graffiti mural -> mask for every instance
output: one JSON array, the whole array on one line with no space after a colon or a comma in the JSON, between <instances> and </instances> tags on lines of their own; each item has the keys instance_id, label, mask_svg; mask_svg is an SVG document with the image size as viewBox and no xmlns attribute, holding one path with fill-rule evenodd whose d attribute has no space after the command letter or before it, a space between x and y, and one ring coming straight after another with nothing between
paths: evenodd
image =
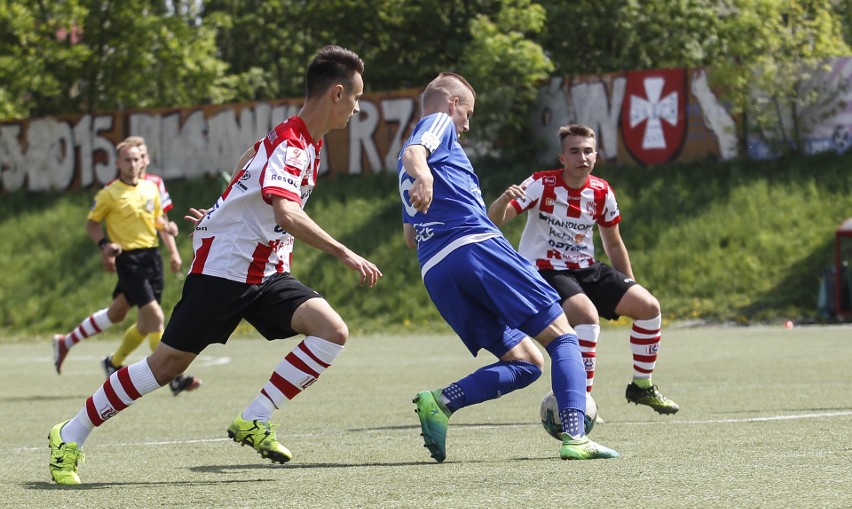
<instances>
[{"instance_id":1,"label":"graffiti mural","mask_svg":"<svg viewBox=\"0 0 852 509\"><path fill-rule=\"evenodd\" d=\"M542 88L533 115L533 128L537 139L545 140L540 162L544 163L555 160L558 149L558 126L573 122L583 123L595 129L598 137L599 157L610 162L628 165L650 165L715 157L721 159L736 157L738 143L737 124L709 87L705 70L670 69L661 70L635 71L569 79L555 78Z\"/></svg>"},{"instance_id":2,"label":"graffiti mural","mask_svg":"<svg viewBox=\"0 0 852 509\"><path fill-rule=\"evenodd\" d=\"M90 115L28 119L0 124L0 190L9 192L25 189L29 191L58 191L107 183L116 177L115 146L128 135L139 135L146 139L151 159L150 171L168 180L230 174L240 154L279 122L297 113L301 105L301 101L283 100L278 102L212 106L184 109L119 112ZM405 90L393 93L366 95L360 101L360 113L352 118L346 129L329 133L324 140L321 174L370 174L396 167L396 158L406 135L419 115L419 90Z\"/></svg>"},{"instance_id":3,"label":"graffiti mural","mask_svg":"<svg viewBox=\"0 0 852 509\"><path fill-rule=\"evenodd\" d=\"M115 145L131 134L145 137L152 160L151 171L169 180L230 174L239 155L277 123L297 113L302 101L285 99L278 101L160 110L132 111L27 119L0 123L0 192L27 191L58 191L105 184L116 176ZM742 127L711 87L705 69L661 69L576 77L554 77L542 86L530 114L531 140L540 146L539 163L555 164L558 152L558 127L575 121L589 125L598 133L599 158L615 164L650 166L673 162L686 162L710 158L728 160L741 155L752 158L766 158L775 156L754 131L743 142ZM379 173L396 167L397 152L418 117L420 88L363 96L360 111L344 130L333 131L326 136L320 171L322 175ZM825 69L813 77L812 90L827 91L805 109L809 122L803 141L807 154L829 150L843 152L852 149L852 57L831 59Z\"/></svg>"},{"instance_id":4,"label":"graffiti mural","mask_svg":"<svg viewBox=\"0 0 852 509\"><path fill-rule=\"evenodd\" d=\"M710 86L705 69L666 69L661 70L631 71L594 76L553 78L540 89L539 96L531 115L531 123L535 137L542 146L539 163L553 163L558 152L558 127L575 121L594 128L598 137L599 157L607 161L624 165L655 165L674 162L687 162L709 158L728 160L741 155L754 159L764 159L777 156L762 139L777 133L757 133L752 129L743 143L741 119L735 118ZM831 150L841 152L852 149L852 57L833 58L803 86L803 93L818 92L815 99L799 108L806 127L802 139L805 154ZM782 118L781 127L790 130L791 119ZM740 146L745 147L744 154L740 154Z\"/></svg>"}]
</instances>

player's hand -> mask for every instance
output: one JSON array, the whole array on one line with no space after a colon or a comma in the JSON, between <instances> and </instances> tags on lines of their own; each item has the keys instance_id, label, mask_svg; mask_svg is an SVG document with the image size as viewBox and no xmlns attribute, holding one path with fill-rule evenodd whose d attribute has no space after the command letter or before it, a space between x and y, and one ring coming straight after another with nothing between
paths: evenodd
<instances>
[{"instance_id":1,"label":"player's hand","mask_svg":"<svg viewBox=\"0 0 852 509\"><path fill-rule=\"evenodd\" d=\"M350 251L341 260L346 266L360 274L360 285L365 286L372 287L377 283L379 278L383 275L376 265L362 257Z\"/></svg>"},{"instance_id":2,"label":"player's hand","mask_svg":"<svg viewBox=\"0 0 852 509\"><path fill-rule=\"evenodd\" d=\"M188 214L184 216L184 219L193 224L192 229L188 235L188 237L192 237L194 233L195 228L200 221L204 218L207 213L207 209L202 209L190 208Z\"/></svg>"},{"instance_id":3,"label":"player's hand","mask_svg":"<svg viewBox=\"0 0 852 509\"><path fill-rule=\"evenodd\" d=\"M173 221L168 221L165 226L164 231L166 233L175 237L179 234L179 230L177 224Z\"/></svg>"},{"instance_id":4,"label":"player's hand","mask_svg":"<svg viewBox=\"0 0 852 509\"><path fill-rule=\"evenodd\" d=\"M104 269L108 272L116 272L115 259L122 251L122 249L120 245L114 242L110 242L101 249L102 258Z\"/></svg>"},{"instance_id":5,"label":"player's hand","mask_svg":"<svg viewBox=\"0 0 852 509\"><path fill-rule=\"evenodd\" d=\"M182 264L182 259L178 253L173 253L170 257L170 268L173 273L177 273L181 270Z\"/></svg>"},{"instance_id":6,"label":"player's hand","mask_svg":"<svg viewBox=\"0 0 852 509\"><path fill-rule=\"evenodd\" d=\"M415 180L408 192L411 205L417 210L424 213L427 213L433 199L433 179L431 175L428 175Z\"/></svg>"},{"instance_id":7,"label":"player's hand","mask_svg":"<svg viewBox=\"0 0 852 509\"><path fill-rule=\"evenodd\" d=\"M501 194L500 199L507 203L514 199L519 199L523 197L525 193L524 188L518 185L512 185Z\"/></svg>"},{"instance_id":8,"label":"player's hand","mask_svg":"<svg viewBox=\"0 0 852 509\"><path fill-rule=\"evenodd\" d=\"M104 268L104 270L111 273L116 273L115 257L108 257L104 256L102 260Z\"/></svg>"}]
</instances>

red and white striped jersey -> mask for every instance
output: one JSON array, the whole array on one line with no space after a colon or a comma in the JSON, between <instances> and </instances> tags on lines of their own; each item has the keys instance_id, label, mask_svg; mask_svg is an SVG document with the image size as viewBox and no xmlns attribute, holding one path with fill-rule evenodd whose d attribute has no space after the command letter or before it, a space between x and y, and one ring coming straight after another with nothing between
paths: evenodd
<instances>
[{"instance_id":1,"label":"red and white striped jersey","mask_svg":"<svg viewBox=\"0 0 852 509\"><path fill-rule=\"evenodd\" d=\"M525 197L510 202L518 214L528 211L526 224L521 237L518 250L520 254L534 263L539 270L548 269L562 270L587 267L594 263L594 227L596 223L607 228L618 224L621 219L614 192L606 180L590 175L583 187L578 189L568 188L562 177L562 169L534 173L521 184L525 191Z\"/></svg>"},{"instance_id":2,"label":"red and white striped jersey","mask_svg":"<svg viewBox=\"0 0 852 509\"><path fill-rule=\"evenodd\" d=\"M173 208L173 204L169 194L166 188L163 180L160 176L149 173L146 172L143 178L155 184L160 192L160 199L163 213L166 213Z\"/></svg>"},{"instance_id":3,"label":"red and white striped jersey","mask_svg":"<svg viewBox=\"0 0 852 509\"><path fill-rule=\"evenodd\" d=\"M250 284L259 284L273 274L290 272L290 268L294 238L276 223L271 205L273 196L279 196L297 203L304 207L316 183L322 140L315 142L311 137L302 119L296 115L275 127L266 137L258 141L254 146L256 153L236 175L216 203L196 225L193 237L194 257L189 273L210 275Z\"/></svg>"}]
</instances>

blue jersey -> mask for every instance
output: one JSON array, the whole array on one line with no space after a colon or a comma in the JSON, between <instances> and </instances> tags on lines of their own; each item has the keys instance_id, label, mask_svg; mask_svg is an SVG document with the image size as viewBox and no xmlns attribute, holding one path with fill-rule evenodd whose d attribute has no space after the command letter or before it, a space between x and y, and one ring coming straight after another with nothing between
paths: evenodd
<instances>
[{"instance_id":1,"label":"blue jersey","mask_svg":"<svg viewBox=\"0 0 852 509\"><path fill-rule=\"evenodd\" d=\"M479 242L502 235L499 229L490 221L475 172L469 159L458 141L454 124L450 116L444 113L435 113L421 119L402 148L398 162L398 182L402 205L403 221L411 224L415 228L418 257L423 274L458 247L473 242ZM414 181L406 172L402 162L402 154L409 145L422 145L429 153L427 160L434 179L433 200L427 214L417 211L410 203L408 192Z\"/></svg>"}]
</instances>

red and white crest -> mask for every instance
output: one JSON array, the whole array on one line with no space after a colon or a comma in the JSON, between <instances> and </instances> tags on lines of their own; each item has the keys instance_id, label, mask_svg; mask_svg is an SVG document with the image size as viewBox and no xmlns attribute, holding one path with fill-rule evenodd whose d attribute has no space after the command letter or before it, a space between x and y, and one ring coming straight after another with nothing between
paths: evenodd
<instances>
[{"instance_id":1,"label":"red and white crest","mask_svg":"<svg viewBox=\"0 0 852 509\"><path fill-rule=\"evenodd\" d=\"M621 118L622 138L629 153L639 162L646 165L660 164L672 161L678 155L686 140L687 124L687 77L685 68L665 70L637 71L625 72L626 86Z\"/></svg>"}]
</instances>

